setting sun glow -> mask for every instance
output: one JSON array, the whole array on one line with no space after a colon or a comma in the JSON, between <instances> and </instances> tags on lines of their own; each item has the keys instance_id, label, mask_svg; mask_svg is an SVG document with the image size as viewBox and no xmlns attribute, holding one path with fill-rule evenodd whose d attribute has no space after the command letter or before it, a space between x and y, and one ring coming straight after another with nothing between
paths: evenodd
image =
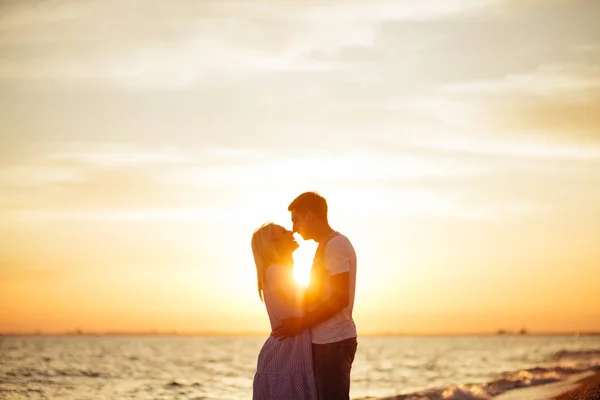
<instances>
[{"instance_id":1,"label":"setting sun glow","mask_svg":"<svg viewBox=\"0 0 600 400\"><path fill-rule=\"evenodd\" d=\"M304 241L297 233L295 237L300 246L294 253L294 276L298 283L305 287L309 284L310 278L310 271L313 259L317 246L316 242L310 241Z\"/></svg>"},{"instance_id":2,"label":"setting sun glow","mask_svg":"<svg viewBox=\"0 0 600 400\"><path fill-rule=\"evenodd\" d=\"M89 0L54 2L3 1L0 7L0 333L90 331L266 332L271 326L260 299L250 241L253 231L269 220L291 229L288 205L300 192L316 190L328 200L330 227L350 238L358 258L354 317L359 334L383 332L440 333L495 332L499 329L550 332L600 330L600 35L597 1L309 1L213 1L147 2ZM299 283L307 285L316 243L298 238L294 275Z\"/></svg>"}]
</instances>

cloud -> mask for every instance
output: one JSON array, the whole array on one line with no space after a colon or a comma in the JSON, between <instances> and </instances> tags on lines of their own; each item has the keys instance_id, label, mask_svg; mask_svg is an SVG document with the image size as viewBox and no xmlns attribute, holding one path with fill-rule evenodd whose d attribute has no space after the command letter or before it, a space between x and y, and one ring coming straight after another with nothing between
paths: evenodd
<instances>
[{"instance_id":1,"label":"cloud","mask_svg":"<svg viewBox=\"0 0 600 400\"><path fill-rule=\"evenodd\" d=\"M315 58L315 54L335 55L345 48L375 47L380 23L388 21L427 20L481 8L497 1L454 0L445 2L429 1L378 1L369 3L328 1L297 4L260 1L252 2L225 1L189 2L178 7L155 1L144 3L133 1L77 2L63 1L26 8L15 5L7 8L1 24L3 33L0 44L6 48L5 57L0 58L0 79L108 80L120 85L163 88L185 86L208 79L259 73L328 73L345 67L342 60ZM111 21L111 29L106 29L106 21ZM18 51L29 47L29 52Z\"/></svg>"},{"instance_id":2,"label":"cloud","mask_svg":"<svg viewBox=\"0 0 600 400\"><path fill-rule=\"evenodd\" d=\"M310 72L329 69L329 65L324 65L302 58L296 49L278 45L270 48L262 43L277 43L268 28L279 29L289 41L294 33L273 15L262 15L268 10L259 3L249 7L241 3L231 3L225 6L217 2L188 2L186 7L174 7L162 2L116 1L83 3L64 1L27 9L16 6L8 8L2 21L4 57L0 58L0 78L9 79L106 80L129 86L177 87L210 77L277 71ZM265 30L259 22L259 18L272 19ZM111 21L111 29L106 29L106 21Z\"/></svg>"},{"instance_id":3,"label":"cloud","mask_svg":"<svg viewBox=\"0 0 600 400\"><path fill-rule=\"evenodd\" d=\"M596 146L592 146L580 144L573 144L527 139L481 139L453 137L448 136L431 142L431 148L447 152L450 154L476 154L494 157L494 156L516 158L541 161L543 160L562 161L592 161L600 162L600 145Z\"/></svg>"},{"instance_id":4,"label":"cloud","mask_svg":"<svg viewBox=\"0 0 600 400\"><path fill-rule=\"evenodd\" d=\"M175 164L183 164L190 161L189 157L176 147L147 148L127 143L61 143L60 147L55 145L45 150L43 154L37 154L28 162L13 163L0 168L0 184L27 187L76 184L85 182L91 174L106 172L110 174L112 170L124 167L134 167L138 168L164 166ZM119 181L118 173L112 177L114 181ZM52 147L61 148L53 152Z\"/></svg>"},{"instance_id":5,"label":"cloud","mask_svg":"<svg viewBox=\"0 0 600 400\"><path fill-rule=\"evenodd\" d=\"M481 173L481 169L473 165L461 164L446 160L406 153L366 152L353 151L355 152L326 152L314 154L299 152L294 155L283 157L272 154L270 158L250 165L234 163L213 166L209 168L197 167L174 169L158 176L161 181L184 184L228 184L244 186L263 185L273 182L293 182L297 185L311 184L340 183L358 181L399 179L404 180L421 179L434 176L439 177L455 177Z\"/></svg>"},{"instance_id":6,"label":"cloud","mask_svg":"<svg viewBox=\"0 0 600 400\"><path fill-rule=\"evenodd\" d=\"M555 96L565 96L584 95L590 91L600 89L600 69L597 65L575 64L544 65L531 72L518 74L509 74L500 79L468 82L444 85L449 92L497 95L531 95L544 97Z\"/></svg>"},{"instance_id":7,"label":"cloud","mask_svg":"<svg viewBox=\"0 0 600 400\"><path fill-rule=\"evenodd\" d=\"M86 9L85 7L81 7L81 3L75 2L65 3L67 2L40 2L34 5L29 5L24 8L21 2L12 0L3 1L0 7L0 26L3 31L10 31L20 28L27 28L38 25L58 23L74 19L81 17Z\"/></svg>"},{"instance_id":8,"label":"cloud","mask_svg":"<svg viewBox=\"0 0 600 400\"><path fill-rule=\"evenodd\" d=\"M61 221L110 223L121 222L140 223L153 222L176 222L181 221L190 222L202 220L214 220L237 219L244 217L248 211L234 208L196 208L192 209L178 208L134 208L117 209L111 208L61 209L16 210L6 213L7 218L21 222L31 222L35 223Z\"/></svg>"},{"instance_id":9,"label":"cloud","mask_svg":"<svg viewBox=\"0 0 600 400\"><path fill-rule=\"evenodd\" d=\"M509 74L500 79L481 81L473 81L444 85L445 96L453 95L465 102L469 101L473 104L477 104L478 114L472 113L475 124L491 124L495 130L505 132L505 135L516 136L559 138L576 143L584 141L598 142L600 138L600 69L597 65L581 64L559 64L542 66L532 71L518 74ZM592 157L597 157L597 147L592 147L585 151Z\"/></svg>"},{"instance_id":10,"label":"cloud","mask_svg":"<svg viewBox=\"0 0 600 400\"><path fill-rule=\"evenodd\" d=\"M575 45L575 51L583 53L592 54L600 52L600 44L594 43L587 43L585 44L581 44Z\"/></svg>"},{"instance_id":11,"label":"cloud","mask_svg":"<svg viewBox=\"0 0 600 400\"><path fill-rule=\"evenodd\" d=\"M600 161L600 148L503 141L473 141L466 137L439 137L434 143L414 141L412 149L400 152L371 149L336 151L317 151L264 149L260 150L220 147L208 148L195 152L172 147L158 148L121 143L85 145L81 144L64 145L62 151L48 152L27 163L0 170L0 186L5 194L0 205L9 220L24 222L45 222L58 220L100 222L194 221L198 220L242 218L269 207L268 200L284 202L301 188L326 190L339 205L338 211L346 216L363 209L365 216L417 216L482 220L505 220L531 214L540 198L534 192L527 195L496 196L493 202L472 191L472 182L495 182L498 176L518 174L518 178L499 186L505 189L532 178L547 180L557 171L575 174ZM368 205L381 203L377 210ZM29 171L25 178L20 171Z\"/></svg>"},{"instance_id":12,"label":"cloud","mask_svg":"<svg viewBox=\"0 0 600 400\"><path fill-rule=\"evenodd\" d=\"M190 157L184 153L181 149L173 146L164 146L158 149L146 148L126 143L93 143L79 144L74 143L70 144L63 144L61 147L62 151L48 155L48 162L69 162L109 167L133 165L137 166L152 165L164 165L185 163L190 161Z\"/></svg>"},{"instance_id":13,"label":"cloud","mask_svg":"<svg viewBox=\"0 0 600 400\"><path fill-rule=\"evenodd\" d=\"M371 3L326 1L306 3L244 2L193 2L188 9L152 2L143 7L136 1L76 4L71 12L77 16L36 24L19 23L6 31L0 59L7 77L0 99L0 116L9 138L3 150L20 141L87 140L121 140L167 142L181 145L237 145L243 147L293 144L311 148L317 139L322 147L380 145L400 147L403 137L422 135L433 137L443 132L470 130L475 137L504 129L517 130L493 113L502 111L504 104L488 104L490 97L506 95L533 96L555 89L566 95L573 81L583 90L593 82L593 63L584 64L573 51L580 32L571 20L584 12L572 15L566 23L578 35L574 38L547 29L563 9L555 5L531 4L524 15L517 3L464 1L384 2ZM24 13L46 13L43 6ZM165 95L152 89L176 89ZM111 30L105 29L105 20L112 20ZM530 70L531 63L547 65ZM68 2L59 2L57 7L70 7ZM530 134L522 130L512 137ZM593 36L581 43L594 43ZM26 77L39 79L31 84ZM160 22L150 16L160 14Z\"/></svg>"},{"instance_id":14,"label":"cloud","mask_svg":"<svg viewBox=\"0 0 600 400\"><path fill-rule=\"evenodd\" d=\"M187 186L218 186L233 185L240 186L265 185L277 181L312 182L347 182L374 179L417 179L432 176L447 177L481 173L476 166L405 152L401 154L378 151L364 151L352 150L332 152L326 150L314 151L298 149L294 150L212 147L189 151L174 147L155 148L123 143L92 144L64 144L35 157L30 161L6 166L0 170L0 183L6 186L34 188L48 186L60 190L79 190L92 193L94 198L106 200L108 195L123 198L123 193L135 192L141 197L149 195L143 188L145 184L158 187Z\"/></svg>"},{"instance_id":15,"label":"cloud","mask_svg":"<svg viewBox=\"0 0 600 400\"><path fill-rule=\"evenodd\" d=\"M420 21L437 20L456 15L469 15L483 11L487 11L490 6L503 2L499 0L451 0L443 2L432 0L413 1L409 0L376 0L368 3L357 1L329 1L313 2L307 7L295 7L296 15L300 18L315 22L327 23L341 21L350 23L363 22L408 21Z\"/></svg>"},{"instance_id":16,"label":"cloud","mask_svg":"<svg viewBox=\"0 0 600 400\"><path fill-rule=\"evenodd\" d=\"M536 102L526 102L522 101L510 102L501 105L501 111L489 111L489 116L494 119L495 124L501 128L512 129L516 128L536 132L541 136L560 138L570 141L586 142L600 144L600 90L593 94L588 94L589 99L583 100L572 100L566 99L544 100Z\"/></svg>"},{"instance_id":17,"label":"cloud","mask_svg":"<svg viewBox=\"0 0 600 400\"><path fill-rule=\"evenodd\" d=\"M330 204L336 204L331 213L332 218L395 218L400 217L444 219L459 219L485 222L486 221L503 222L547 213L549 209L545 204L523 199L502 200L468 199L461 191L418 188L391 188L387 185L371 184L358 190L356 186L329 187L326 196ZM198 221L236 221L255 219L257 215L268 219L281 214L289 200L299 190L273 190L264 185L261 189L261 196L251 192L246 195L243 203L229 206L188 208L176 207L150 208L94 208L72 209L50 208L14 210L5 213L7 220L19 223L44 223L62 221L104 223L165 223L179 222L192 223Z\"/></svg>"},{"instance_id":18,"label":"cloud","mask_svg":"<svg viewBox=\"0 0 600 400\"><path fill-rule=\"evenodd\" d=\"M56 166L26 165L14 165L0 169L0 185L19 186L38 186L49 185L80 181L84 179L83 173L72 168Z\"/></svg>"}]
</instances>

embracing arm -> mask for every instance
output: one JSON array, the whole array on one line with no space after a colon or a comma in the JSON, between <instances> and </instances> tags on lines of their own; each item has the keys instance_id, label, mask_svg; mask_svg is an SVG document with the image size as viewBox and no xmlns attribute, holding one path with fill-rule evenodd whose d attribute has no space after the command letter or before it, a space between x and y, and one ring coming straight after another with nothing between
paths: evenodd
<instances>
[{"instance_id":1,"label":"embracing arm","mask_svg":"<svg viewBox=\"0 0 600 400\"><path fill-rule=\"evenodd\" d=\"M343 309L348 306L350 297L349 292L350 282L350 276L349 272L342 273L330 276L331 296L313 310L306 313L302 318L303 325L306 327L311 327L329 319L334 315Z\"/></svg>"},{"instance_id":2,"label":"embracing arm","mask_svg":"<svg viewBox=\"0 0 600 400\"><path fill-rule=\"evenodd\" d=\"M330 281L332 293L330 297L321 303L313 310L298 318L289 318L284 320L283 324L277 327L273 332L274 337L281 340L294 336L300 333L305 329L311 327L329 319L344 308L349 304L349 282L350 276L349 272L342 273L330 276Z\"/></svg>"}]
</instances>

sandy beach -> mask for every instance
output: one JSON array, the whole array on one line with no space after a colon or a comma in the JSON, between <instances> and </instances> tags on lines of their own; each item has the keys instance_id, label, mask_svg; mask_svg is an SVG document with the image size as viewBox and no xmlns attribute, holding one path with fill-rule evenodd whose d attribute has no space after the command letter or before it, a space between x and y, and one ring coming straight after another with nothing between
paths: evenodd
<instances>
[{"instance_id":1,"label":"sandy beach","mask_svg":"<svg viewBox=\"0 0 600 400\"><path fill-rule=\"evenodd\" d=\"M509 391L493 398L495 400L600 400L600 371L596 371L575 375L566 380L550 384L519 389Z\"/></svg>"},{"instance_id":2,"label":"sandy beach","mask_svg":"<svg viewBox=\"0 0 600 400\"><path fill-rule=\"evenodd\" d=\"M539 400L562 399L569 399L573 398L582 399L595 398L593 397L562 397L569 396L573 393L580 393L588 379L598 379L597 372L591 371L571 376L567 379L553 383L510 390L498 396L493 397L494 400Z\"/></svg>"},{"instance_id":3,"label":"sandy beach","mask_svg":"<svg viewBox=\"0 0 600 400\"><path fill-rule=\"evenodd\" d=\"M567 392L557 396L553 397L553 400L600 400L600 371L598 371L593 374L579 381L577 387Z\"/></svg>"}]
</instances>

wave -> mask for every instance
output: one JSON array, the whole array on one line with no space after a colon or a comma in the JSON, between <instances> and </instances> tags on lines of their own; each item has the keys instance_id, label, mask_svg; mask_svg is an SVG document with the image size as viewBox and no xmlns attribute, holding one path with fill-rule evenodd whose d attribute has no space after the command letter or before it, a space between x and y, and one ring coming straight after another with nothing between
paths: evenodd
<instances>
[{"instance_id":1,"label":"wave","mask_svg":"<svg viewBox=\"0 0 600 400\"><path fill-rule=\"evenodd\" d=\"M511 390L535 386L562 381L576 374L591 371L600 371L600 349L596 350L568 351L561 351L551 356L553 360L560 361L559 365L548 367L539 367L507 373L501 378L491 382L472 384L458 384L443 388L426 390L414 393L383 398L379 400L487 400Z\"/></svg>"},{"instance_id":2,"label":"wave","mask_svg":"<svg viewBox=\"0 0 600 400\"><path fill-rule=\"evenodd\" d=\"M573 351L563 350L558 352L553 355L554 360L562 361L566 359L578 360L579 359L586 361L590 361L593 362L595 358L600 362L600 349L589 349L587 350L577 350Z\"/></svg>"}]
</instances>

